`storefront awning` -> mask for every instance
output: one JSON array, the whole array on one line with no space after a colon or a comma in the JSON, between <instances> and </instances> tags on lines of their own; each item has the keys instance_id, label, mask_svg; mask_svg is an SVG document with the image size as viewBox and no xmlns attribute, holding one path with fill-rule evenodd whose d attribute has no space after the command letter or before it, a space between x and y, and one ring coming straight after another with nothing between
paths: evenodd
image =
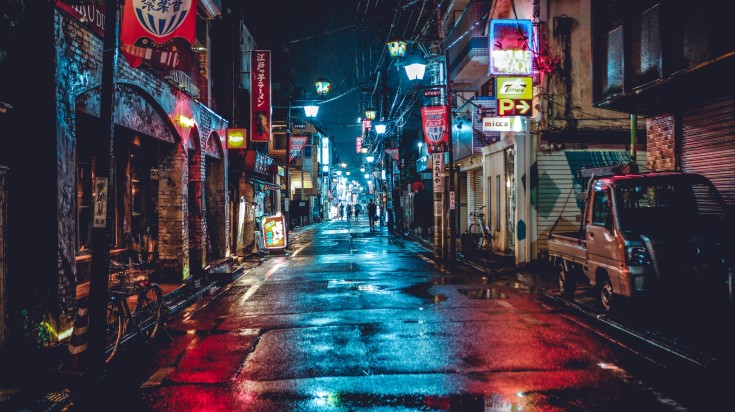
<instances>
[{"instance_id":1,"label":"storefront awning","mask_svg":"<svg viewBox=\"0 0 735 412\"><path fill-rule=\"evenodd\" d=\"M248 177L247 180L256 186L256 190L263 190L267 189L272 190L279 190L282 188L278 184L270 182L266 182L259 179Z\"/></svg>"}]
</instances>

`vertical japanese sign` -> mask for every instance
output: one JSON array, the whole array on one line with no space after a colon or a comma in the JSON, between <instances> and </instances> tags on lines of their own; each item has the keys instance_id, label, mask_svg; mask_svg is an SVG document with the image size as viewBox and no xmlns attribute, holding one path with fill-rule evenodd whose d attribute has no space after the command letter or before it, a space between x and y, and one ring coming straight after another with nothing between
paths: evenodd
<instances>
[{"instance_id":1,"label":"vertical japanese sign","mask_svg":"<svg viewBox=\"0 0 735 412\"><path fill-rule=\"evenodd\" d=\"M256 142L269 142L271 138L271 61L270 50L253 50L251 56L251 141Z\"/></svg>"},{"instance_id":2,"label":"vertical japanese sign","mask_svg":"<svg viewBox=\"0 0 735 412\"><path fill-rule=\"evenodd\" d=\"M97 177L95 180L94 212L93 219L93 228L106 228L108 184L108 179L105 177Z\"/></svg>"},{"instance_id":3,"label":"vertical japanese sign","mask_svg":"<svg viewBox=\"0 0 735 412\"><path fill-rule=\"evenodd\" d=\"M421 108L422 117L422 121L424 136L428 151L428 153L443 153L448 151L448 135L447 106L429 106Z\"/></svg>"},{"instance_id":4,"label":"vertical japanese sign","mask_svg":"<svg viewBox=\"0 0 735 412\"><path fill-rule=\"evenodd\" d=\"M362 153L362 148L363 138L361 137L356 137L356 153Z\"/></svg>"},{"instance_id":5,"label":"vertical japanese sign","mask_svg":"<svg viewBox=\"0 0 735 412\"><path fill-rule=\"evenodd\" d=\"M434 153L432 156L432 162L433 168L432 173L434 200L434 217L440 217L444 215L443 206L444 176L444 153Z\"/></svg>"},{"instance_id":6,"label":"vertical japanese sign","mask_svg":"<svg viewBox=\"0 0 735 412\"><path fill-rule=\"evenodd\" d=\"M287 241L285 233L285 227L283 215L277 215L275 216L268 216L263 218L262 225L262 231L264 238L265 249L281 249L287 247Z\"/></svg>"},{"instance_id":7,"label":"vertical japanese sign","mask_svg":"<svg viewBox=\"0 0 735 412\"><path fill-rule=\"evenodd\" d=\"M181 57L178 50L183 47L190 47L194 42L196 24L197 0L125 0L120 31L120 45L122 53L132 67L137 67L145 60L153 65L160 65L170 68L175 68L179 66Z\"/></svg>"},{"instance_id":8,"label":"vertical japanese sign","mask_svg":"<svg viewBox=\"0 0 735 412\"><path fill-rule=\"evenodd\" d=\"M532 75L532 55L533 45L532 32L533 28L531 20L520 20L512 19L508 20L498 19L493 19L490 24L489 37L490 58L489 65L489 75Z\"/></svg>"}]
</instances>

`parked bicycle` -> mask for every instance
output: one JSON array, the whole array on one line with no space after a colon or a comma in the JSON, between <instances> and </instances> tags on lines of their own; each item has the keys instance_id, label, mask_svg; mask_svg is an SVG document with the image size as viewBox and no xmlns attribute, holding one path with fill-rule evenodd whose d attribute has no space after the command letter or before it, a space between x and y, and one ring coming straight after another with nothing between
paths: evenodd
<instances>
[{"instance_id":1,"label":"parked bicycle","mask_svg":"<svg viewBox=\"0 0 735 412\"><path fill-rule=\"evenodd\" d=\"M492 252L492 234L490 229L486 222L484 213L480 212L486 207L483 206L469 214L473 221L468 228L466 233L474 246L474 250Z\"/></svg>"},{"instance_id":2,"label":"parked bicycle","mask_svg":"<svg viewBox=\"0 0 735 412\"><path fill-rule=\"evenodd\" d=\"M146 276L136 276L132 266L111 261L111 271L110 297L107 307L107 315L106 344L107 352L106 363L110 362L116 354L124 338L140 335L149 343L155 337L162 324L162 308L163 300L161 287L157 284L149 281Z\"/></svg>"}]
</instances>

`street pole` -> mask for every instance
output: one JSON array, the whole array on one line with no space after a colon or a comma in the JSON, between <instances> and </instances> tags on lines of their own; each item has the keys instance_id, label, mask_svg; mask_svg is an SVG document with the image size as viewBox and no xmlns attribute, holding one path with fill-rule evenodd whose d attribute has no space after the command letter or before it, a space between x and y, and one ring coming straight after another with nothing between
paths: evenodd
<instances>
[{"instance_id":1,"label":"street pole","mask_svg":"<svg viewBox=\"0 0 735 412\"><path fill-rule=\"evenodd\" d=\"M451 82L448 64L448 51L445 51L445 91L447 99L448 131L448 147L449 177L449 203L455 191L454 181L453 146L453 129L452 106ZM451 263L456 257L456 232L454 222L455 211L450 202L450 206L448 222L450 234L449 251L448 258ZM457 203L455 198L455 209Z\"/></svg>"},{"instance_id":2,"label":"street pole","mask_svg":"<svg viewBox=\"0 0 735 412\"><path fill-rule=\"evenodd\" d=\"M95 209L92 236L92 253L89 298L89 355L86 366L87 378L91 384L97 382L103 371L106 336L106 312L108 296L111 227L114 227L114 123L114 97L118 57L119 21L119 0L106 0L105 20L106 24L103 42L103 55L100 117L106 137L96 146L95 183Z\"/></svg>"},{"instance_id":3,"label":"street pole","mask_svg":"<svg viewBox=\"0 0 735 412\"><path fill-rule=\"evenodd\" d=\"M290 244L288 239L290 228L290 198L291 191L290 190L290 153L291 149L290 145L291 139L291 106L290 95L287 110L286 142L286 162L284 174L284 178L286 187L286 196L283 201L284 203L283 212L286 225L289 229L285 231L286 243L288 245Z\"/></svg>"}]
</instances>

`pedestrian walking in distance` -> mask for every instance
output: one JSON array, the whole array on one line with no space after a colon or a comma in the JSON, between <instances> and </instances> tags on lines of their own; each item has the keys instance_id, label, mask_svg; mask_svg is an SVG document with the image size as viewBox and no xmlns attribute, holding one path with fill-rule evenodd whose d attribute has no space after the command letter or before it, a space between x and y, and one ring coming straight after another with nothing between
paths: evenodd
<instances>
[{"instance_id":1,"label":"pedestrian walking in distance","mask_svg":"<svg viewBox=\"0 0 735 412\"><path fill-rule=\"evenodd\" d=\"M376 214L377 207L373 200L374 199L370 199L367 208L369 221L370 229L372 232L374 230L374 226Z\"/></svg>"},{"instance_id":2,"label":"pedestrian walking in distance","mask_svg":"<svg viewBox=\"0 0 735 412\"><path fill-rule=\"evenodd\" d=\"M342 220L344 215L344 205L341 203L340 203L338 208L339 212L339 219Z\"/></svg>"},{"instance_id":3,"label":"pedestrian walking in distance","mask_svg":"<svg viewBox=\"0 0 735 412\"><path fill-rule=\"evenodd\" d=\"M354 206L354 217L356 222L358 219L358 217L362 210L362 205L358 203L357 202Z\"/></svg>"},{"instance_id":4,"label":"pedestrian walking in distance","mask_svg":"<svg viewBox=\"0 0 735 412\"><path fill-rule=\"evenodd\" d=\"M347 220L349 221L351 220L353 211L352 210L352 206L351 204L347 204L346 208L346 212Z\"/></svg>"}]
</instances>

